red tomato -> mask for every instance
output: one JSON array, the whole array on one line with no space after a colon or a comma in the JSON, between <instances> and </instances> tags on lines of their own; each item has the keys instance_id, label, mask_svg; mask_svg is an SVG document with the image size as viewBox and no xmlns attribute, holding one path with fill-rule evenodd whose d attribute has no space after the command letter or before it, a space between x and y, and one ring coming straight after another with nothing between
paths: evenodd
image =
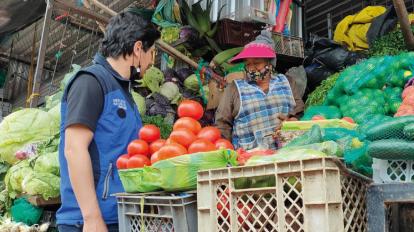
<instances>
[{"instance_id":1,"label":"red tomato","mask_svg":"<svg viewBox=\"0 0 414 232\"><path fill-rule=\"evenodd\" d=\"M177 144L173 143L173 144L166 145L160 149L157 153L158 153L158 159L161 160L167 159L178 156L182 155L187 154L187 152L186 148L179 144Z\"/></svg>"},{"instance_id":2,"label":"red tomato","mask_svg":"<svg viewBox=\"0 0 414 232\"><path fill-rule=\"evenodd\" d=\"M145 166L150 166L151 164L151 163L148 157L143 155L133 155L135 156L130 157L128 161L127 166L128 169L133 168L141 168Z\"/></svg>"},{"instance_id":3,"label":"red tomato","mask_svg":"<svg viewBox=\"0 0 414 232\"><path fill-rule=\"evenodd\" d=\"M222 219L227 220L229 221L228 214L230 210L229 197L229 192L227 188L224 194L220 192L218 195L219 202L218 200L217 205L217 207L216 205L219 214L222 216Z\"/></svg>"},{"instance_id":4,"label":"red tomato","mask_svg":"<svg viewBox=\"0 0 414 232\"><path fill-rule=\"evenodd\" d=\"M202 139L206 139L213 143L214 143L219 139L221 138L221 134L220 130L214 127L209 126L207 127L202 128L200 132L198 133L197 138Z\"/></svg>"},{"instance_id":5,"label":"red tomato","mask_svg":"<svg viewBox=\"0 0 414 232\"><path fill-rule=\"evenodd\" d=\"M245 230L249 230L249 226L247 223L243 223L247 220L251 223L254 222L254 219L252 215L253 204L249 202L247 205L245 205L241 202L240 201L237 205L237 207L239 210L239 212L237 212L238 216L238 222L242 225ZM241 210L241 214L240 212Z\"/></svg>"},{"instance_id":6,"label":"red tomato","mask_svg":"<svg viewBox=\"0 0 414 232\"><path fill-rule=\"evenodd\" d=\"M139 131L139 139L141 139L147 142L147 143L151 143L159 139L160 139L160 134L161 136L160 130L157 126L150 124L151 125L146 125L142 127Z\"/></svg>"},{"instance_id":7,"label":"red tomato","mask_svg":"<svg viewBox=\"0 0 414 232\"><path fill-rule=\"evenodd\" d=\"M185 117L190 117L196 120L200 120L202 117L204 113L204 110L202 106L199 102L191 100L183 100L179 105L177 111L178 115L180 118Z\"/></svg>"},{"instance_id":8,"label":"red tomato","mask_svg":"<svg viewBox=\"0 0 414 232\"><path fill-rule=\"evenodd\" d=\"M217 150L216 147L213 143L206 139L199 139L195 141L189 146L188 151L191 155L191 153L204 152L212 151Z\"/></svg>"},{"instance_id":9,"label":"red tomato","mask_svg":"<svg viewBox=\"0 0 414 232\"><path fill-rule=\"evenodd\" d=\"M341 119L350 123L354 123L353 124L355 123L353 119L350 117L344 117Z\"/></svg>"},{"instance_id":10,"label":"red tomato","mask_svg":"<svg viewBox=\"0 0 414 232\"><path fill-rule=\"evenodd\" d=\"M191 130L185 128L181 128L176 130L175 130L171 133L169 138L173 141L182 145L187 148L194 142L197 138Z\"/></svg>"},{"instance_id":11,"label":"red tomato","mask_svg":"<svg viewBox=\"0 0 414 232\"><path fill-rule=\"evenodd\" d=\"M317 115L315 116L314 117L313 115L312 120L316 121L317 120L323 120L327 119L323 116Z\"/></svg>"},{"instance_id":12,"label":"red tomato","mask_svg":"<svg viewBox=\"0 0 414 232\"><path fill-rule=\"evenodd\" d=\"M154 154L156 152L162 147L165 145L166 141L167 140L161 139L159 139L151 143L149 147L150 151L150 154Z\"/></svg>"},{"instance_id":13,"label":"red tomato","mask_svg":"<svg viewBox=\"0 0 414 232\"><path fill-rule=\"evenodd\" d=\"M151 161L151 165L159 161L159 152L158 151L153 154L152 155L150 161Z\"/></svg>"},{"instance_id":14,"label":"red tomato","mask_svg":"<svg viewBox=\"0 0 414 232\"><path fill-rule=\"evenodd\" d=\"M117 160L116 165L118 169L126 169L127 167L127 162L128 164L129 155L127 154L123 154L125 155L121 155Z\"/></svg>"},{"instance_id":15,"label":"red tomato","mask_svg":"<svg viewBox=\"0 0 414 232\"><path fill-rule=\"evenodd\" d=\"M223 148L228 149L234 150L234 147L231 142L225 139L220 139L215 142L215 145L218 150L219 149Z\"/></svg>"},{"instance_id":16,"label":"red tomato","mask_svg":"<svg viewBox=\"0 0 414 232\"><path fill-rule=\"evenodd\" d=\"M128 146L127 150L129 155L131 156L138 155L138 154L148 156L149 154L149 148L148 143L143 140L139 140L133 140Z\"/></svg>"},{"instance_id":17,"label":"red tomato","mask_svg":"<svg viewBox=\"0 0 414 232\"><path fill-rule=\"evenodd\" d=\"M201 129L201 124L196 120L190 117L181 117L183 118L179 118L175 123L173 127L173 130L176 130L181 128L185 128L190 130L196 135L198 134Z\"/></svg>"}]
</instances>

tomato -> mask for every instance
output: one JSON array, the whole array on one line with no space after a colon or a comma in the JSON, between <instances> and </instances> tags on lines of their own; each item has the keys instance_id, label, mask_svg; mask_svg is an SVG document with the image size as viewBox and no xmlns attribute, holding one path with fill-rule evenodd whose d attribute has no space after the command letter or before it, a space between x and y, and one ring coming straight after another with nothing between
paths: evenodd
<instances>
[{"instance_id":1,"label":"tomato","mask_svg":"<svg viewBox=\"0 0 414 232\"><path fill-rule=\"evenodd\" d=\"M141 128L138 135L140 137L138 138L147 142L147 143L151 143L159 139L160 139L161 134L160 130L157 126L150 124L151 125L146 125Z\"/></svg>"},{"instance_id":2,"label":"tomato","mask_svg":"<svg viewBox=\"0 0 414 232\"><path fill-rule=\"evenodd\" d=\"M221 191L218 195L218 197L219 201L218 201L216 206L217 208L218 214L222 216L218 218L220 218L229 221L228 214L230 210L229 197L229 191L227 188L224 194Z\"/></svg>"},{"instance_id":3,"label":"tomato","mask_svg":"<svg viewBox=\"0 0 414 232\"><path fill-rule=\"evenodd\" d=\"M327 119L323 116L319 115L316 115L312 117L313 122L314 121L319 120L323 120Z\"/></svg>"},{"instance_id":4,"label":"tomato","mask_svg":"<svg viewBox=\"0 0 414 232\"><path fill-rule=\"evenodd\" d=\"M220 139L215 142L215 145L218 150L219 149L223 148L228 149L234 150L234 147L231 142L225 139Z\"/></svg>"},{"instance_id":5,"label":"tomato","mask_svg":"<svg viewBox=\"0 0 414 232\"><path fill-rule=\"evenodd\" d=\"M140 154L141 155L149 156L149 148L148 143L143 140L139 140L139 139L137 140L133 140L128 146L127 150L129 155L132 156Z\"/></svg>"},{"instance_id":6,"label":"tomato","mask_svg":"<svg viewBox=\"0 0 414 232\"><path fill-rule=\"evenodd\" d=\"M202 139L206 139L213 143L214 143L219 139L221 138L221 134L220 130L214 127L209 126L207 127L202 128L200 132L198 133L197 138Z\"/></svg>"},{"instance_id":7,"label":"tomato","mask_svg":"<svg viewBox=\"0 0 414 232\"><path fill-rule=\"evenodd\" d=\"M151 164L151 165L159 161L159 152L158 151L156 152L151 155L151 160L150 158Z\"/></svg>"},{"instance_id":8,"label":"tomato","mask_svg":"<svg viewBox=\"0 0 414 232\"><path fill-rule=\"evenodd\" d=\"M162 147L166 144L166 140L162 139L159 139L151 143L149 147L150 151L150 154L154 154L156 152Z\"/></svg>"},{"instance_id":9,"label":"tomato","mask_svg":"<svg viewBox=\"0 0 414 232\"><path fill-rule=\"evenodd\" d=\"M128 164L129 155L127 154L123 154L125 155L121 155L117 160L116 165L118 169L126 169L127 167L127 162Z\"/></svg>"},{"instance_id":10,"label":"tomato","mask_svg":"<svg viewBox=\"0 0 414 232\"><path fill-rule=\"evenodd\" d=\"M173 141L182 145L187 148L197 139L196 135L190 130L185 128L181 128L176 130L175 130L171 133L169 138Z\"/></svg>"},{"instance_id":11,"label":"tomato","mask_svg":"<svg viewBox=\"0 0 414 232\"><path fill-rule=\"evenodd\" d=\"M179 105L177 111L178 115L180 118L185 117L190 117L196 120L200 120L202 117L204 113L204 110L202 106L199 102L192 100L183 100Z\"/></svg>"},{"instance_id":12,"label":"tomato","mask_svg":"<svg viewBox=\"0 0 414 232\"><path fill-rule=\"evenodd\" d=\"M350 123L354 123L353 124L355 123L353 119L350 117L344 117L341 119Z\"/></svg>"},{"instance_id":13,"label":"tomato","mask_svg":"<svg viewBox=\"0 0 414 232\"><path fill-rule=\"evenodd\" d=\"M181 117L183 118L179 118L175 123L173 127L173 130L176 130L180 128L185 128L190 130L196 135L198 134L201 129L201 124L196 120L190 117Z\"/></svg>"},{"instance_id":14,"label":"tomato","mask_svg":"<svg viewBox=\"0 0 414 232\"><path fill-rule=\"evenodd\" d=\"M199 139L195 141L189 146L188 151L191 155L191 153L204 152L212 151L217 150L216 147L213 143L206 139Z\"/></svg>"},{"instance_id":15,"label":"tomato","mask_svg":"<svg viewBox=\"0 0 414 232\"><path fill-rule=\"evenodd\" d=\"M167 145L163 146L158 152L157 151L159 160L169 159L170 158L182 155L187 154L187 151L185 147L179 144L172 143L172 144Z\"/></svg>"},{"instance_id":16,"label":"tomato","mask_svg":"<svg viewBox=\"0 0 414 232\"><path fill-rule=\"evenodd\" d=\"M243 222L245 222L247 219L250 223L254 222L254 219L252 215L253 204L249 202L246 206L242 202L238 202L237 204L238 212L237 211L238 217L238 222L242 225L245 230L249 230L250 228L248 224Z\"/></svg>"},{"instance_id":17,"label":"tomato","mask_svg":"<svg viewBox=\"0 0 414 232\"><path fill-rule=\"evenodd\" d=\"M135 155L131 157L130 157L127 163L127 167L128 169L133 168L141 168L145 166L150 166L151 164L151 163L148 157L143 155Z\"/></svg>"}]
</instances>

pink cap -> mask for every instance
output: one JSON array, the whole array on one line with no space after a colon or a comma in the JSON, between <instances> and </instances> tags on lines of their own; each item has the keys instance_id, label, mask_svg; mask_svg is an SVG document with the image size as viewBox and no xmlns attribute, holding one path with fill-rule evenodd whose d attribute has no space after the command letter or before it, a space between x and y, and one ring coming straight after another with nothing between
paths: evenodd
<instances>
[{"instance_id":1,"label":"pink cap","mask_svg":"<svg viewBox=\"0 0 414 232\"><path fill-rule=\"evenodd\" d=\"M244 59L251 58L269 58L271 59L276 58L276 54L274 50L271 45L260 43L256 43L252 42L252 43L247 44L241 52L236 56L230 60L230 63Z\"/></svg>"}]
</instances>

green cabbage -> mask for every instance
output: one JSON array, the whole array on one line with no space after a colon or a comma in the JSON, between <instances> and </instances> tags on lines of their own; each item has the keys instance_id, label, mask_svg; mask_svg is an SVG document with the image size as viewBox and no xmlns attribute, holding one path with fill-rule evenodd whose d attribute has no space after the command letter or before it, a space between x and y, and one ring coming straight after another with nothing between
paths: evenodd
<instances>
[{"instance_id":1,"label":"green cabbage","mask_svg":"<svg viewBox=\"0 0 414 232\"><path fill-rule=\"evenodd\" d=\"M60 174L60 169L59 165L58 152L55 152L51 153L47 153L40 156L36 159L34 167L34 171L37 173L41 172L46 173L55 174L53 175L59 176Z\"/></svg>"},{"instance_id":2,"label":"green cabbage","mask_svg":"<svg viewBox=\"0 0 414 232\"><path fill-rule=\"evenodd\" d=\"M63 91L60 91L50 96L46 96L46 99L45 110L49 110L53 108L57 105L60 104L63 94Z\"/></svg>"},{"instance_id":3,"label":"green cabbage","mask_svg":"<svg viewBox=\"0 0 414 232\"><path fill-rule=\"evenodd\" d=\"M61 104L60 102L52 108L48 110L48 112L54 119L56 123L60 125L61 117Z\"/></svg>"},{"instance_id":4,"label":"green cabbage","mask_svg":"<svg viewBox=\"0 0 414 232\"><path fill-rule=\"evenodd\" d=\"M185 79L184 84L185 88L191 91L195 92L199 92L199 84L197 76L194 74L191 75Z\"/></svg>"},{"instance_id":5,"label":"green cabbage","mask_svg":"<svg viewBox=\"0 0 414 232\"><path fill-rule=\"evenodd\" d=\"M32 173L33 173L33 169L30 166L30 164L28 160L24 160L20 162L11 167L8 171L5 177L5 182L6 188L11 198L14 198L23 191L22 186L23 179L28 175Z\"/></svg>"},{"instance_id":6,"label":"green cabbage","mask_svg":"<svg viewBox=\"0 0 414 232\"><path fill-rule=\"evenodd\" d=\"M63 79L60 84L60 89L63 91L65 88L67 84L70 80L81 68L81 66L76 64L72 64L72 69L66 74L65 75Z\"/></svg>"},{"instance_id":7,"label":"green cabbage","mask_svg":"<svg viewBox=\"0 0 414 232\"><path fill-rule=\"evenodd\" d=\"M41 195L45 199L54 198L60 196L60 178L57 176L49 173L35 172L31 172L30 174L26 175L22 183L22 188L24 193L31 195Z\"/></svg>"},{"instance_id":8,"label":"green cabbage","mask_svg":"<svg viewBox=\"0 0 414 232\"><path fill-rule=\"evenodd\" d=\"M55 135L59 130L59 123L53 115L39 109L23 109L7 116L0 124L0 161L4 161L10 164L16 163L15 152L27 144L34 143L46 140Z\"/></svg>"},{"instance_id":9,"label":"green cabbage","mask_svg":"<svg viewBox=\"0 0 414 232\"><path fill-rule=\"evenodd\" d=\"M160 90L160 94L166 97L171 103L172 104L179 104L177 103L181 100L182 96L180 93L179 88L175 83L171 82L167 82L162 85Z\"/></svg>"},{"instance_id":10,"label":"green cabbage","mask_svg":"<svg viewBox=\"0 0 414 232\"><path fill-rule=\"evenodd\" d=\"M141 115L141 116L145 115L146 111L146 105L145 98L143 97L139 94L133 91L132 90L132 94L134 101L136 104L138 108L139 112Z\"/></svg>"},{"instance_id":11,"label":"green cabbage","mask_svg":"<svg viewBox=\"0 0 414 232\"><path fill-rule=\"evenodd\" d=\"M151 90L151 92L159 92L161 84L164 82L164 76L163 72L159 69L153 66L146 70L145 72L142 79L137 81L141 84L140 85L139 87L145 87Z\"/></svg>"}]
</instances>

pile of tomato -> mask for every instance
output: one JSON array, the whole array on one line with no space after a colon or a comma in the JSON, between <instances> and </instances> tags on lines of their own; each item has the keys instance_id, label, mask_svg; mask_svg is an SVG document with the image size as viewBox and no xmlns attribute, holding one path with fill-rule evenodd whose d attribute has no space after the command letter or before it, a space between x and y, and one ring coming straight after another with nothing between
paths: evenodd
<instances>
[{"instance_id":1,"label":"pile of tomato","mask_svg":"<svg viewBox=\"0 0 414 232\"><path fill-rule=\"evenodd\" d=\"M204 111L200 103L190 100L185 100L179 104L177 111L179 119L174 123L172 132L167 140L162 140L160 134L160 129L154 125L146 125L142 127L138 133L138 139L134 140L129 144L127 149L128 153L120 156L117 161L117 165L118 169L140 168L145 166L149 166L159 161L182 155L200 152L207 152L217 150L222 148L231 149L235 149L230 141L222 138L220 130L212 126L202 127L198 120L203 117Z\"/></svg>"}]
</instances>

